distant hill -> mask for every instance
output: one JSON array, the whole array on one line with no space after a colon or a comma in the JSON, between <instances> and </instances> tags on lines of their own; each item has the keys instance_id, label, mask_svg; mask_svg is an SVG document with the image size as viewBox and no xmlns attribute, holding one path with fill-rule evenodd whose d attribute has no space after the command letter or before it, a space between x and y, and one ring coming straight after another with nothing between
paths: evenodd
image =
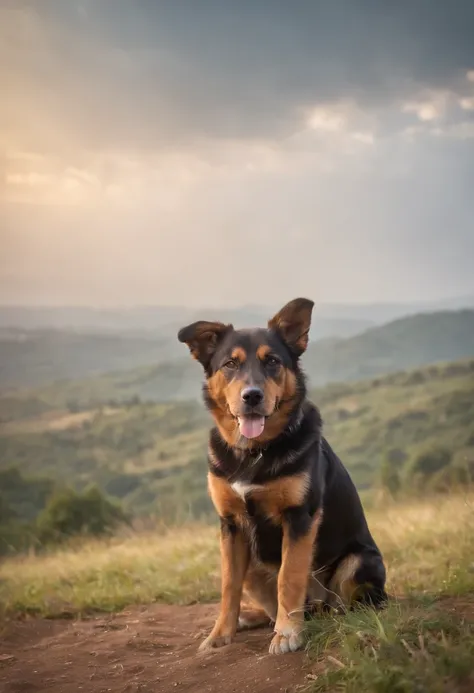
<instances>
[{"instance_id":1,"label":"distant hill","mask_svg":"<svg viewBox=\"0 0 474 693\"><path fill-rule=\"evenodd\" d=\"M172 339L151 334L124 334L108 333L96 334L59 330L40 330L28 331L10 328L0 330L0 388L33 387L59 380L82 378L112 371L126 370L173 358L173 354L177 352L176 336Z\"/></svg>"},{"instance_id":2,"label":"distant hill","mask_svg":"<svg viewBox=\"0 0 474 693\"><path fill-rule=\"evenodd\" d=\"M437 362L457 359L474 356L474 310L460 310L421 314L398 319L383 326L371 328L360 334L344 340L334 340L312 344L304 358L305 369L313 385L321 385L329 382L360 379Z\"/></svg>"},{"instance_id":3,"label":"distant hill","mask_svg":"<svg viewBox=\"0 0 474 693\"><path fill-rule=\"evenodd\" d=\"M181 357L183 350L176 337L178 330L188 321L196 320L199 316L191 313L185 319L157 326L155 331L137 327L121 331L103 326L97 333L76 329L27 329L0 327L0 389L37 386L64 379L77 379L149 365L153 370L157 364ZM368 321L347 318L319 319L312 332L319 338L352 336L371 325ZM264 324L269 314L218 311L213 317L244 326Z\"/></svg>"},{"instance_id":4,"label":"distant hill","mask_svg":"<svg viewBox=\"0 0 474 693\"><path fill-rule=\"evenodd\" d=\"M89 333L141 334L156 335L162 332L175 335L176 331L186 323L201 319L221 320L232 323L238 327L248 327L264 325L280 306L250 306L217 308L213 307L204 307L200 309L181 307L140 307L125 309L111 309L107 310L87 308L67 307L62 308L46 307L16 307L0 306L0 330L11 329L32 331L37 330L50 330ZM350 307L338 306L333 312L329 306L315 306L319 326L313 337L338 336L348 336L376 322L364 315L355 315Z\"/></svg>"},{"instance_id":5,"label":"distant hill","mask_svg":"<svg viewBox=\"0 0 474 693\"><path fill-rule=\"evenodd\" d=\"M139 331L158 331L163 328L181 326L184 322L200 319L221 319L232 322L241 327L265 324L266 320L281 306L246 305L239 307L223 307L203 306L199 308L191 308L184 306L143 306L108 308L95 308L83 306L0 306L0 328L72 330L90 332L114 331L118 332ZM355 333L326 330L323 323L352 322L358 324L357 331L371 324L381 324L405 316L419 313L474 308L474 294L430 301L415 301L408 303L375 302L369 303L317 303L314 309L315 322L321 323L321 331L314 332L313 338L322 338L326 336L348 336ZM288 295L288 300L294 297Z\"/></svg>"},{"instance_id":6,"label":"distant hill","mask_svg":"<svg viewBox=\"0 0 474 693\"><path fill-rule=\"evenodd\" d=\"M45 411L37 410L37 400L32 400L29 418L16 417L9 403L0 401L0 408L7 406L11 421L0 426L0 498L19 515L30 519L43 505L52 485L48 481L71 484L80 490L93 481L111 495L121 499L127 509L136 514L157 513L170 520L195 518L210 511L210 504L206 490L206 443L210 418L202 405L196 402L178 402L163 404L132 402L126 405L102 406L75 413L60 409ZM447 364L440 364L360 382L336 384L311 391L311 399L319 405L324 419L324 432L347 466L360 489L367 489L377 481L382 462L390 457L402 476L414 458L428 446L433 450L444 448L456 463L474 459L474 359ZM19 470L26 477L23 481L11 468Z\"/></svg>"},{"instance_id":7,"label":"distant hill","mask_svg":"<svg viewBox=\"0 0 474 693\"><path fill-rule=\"evenodd\" d=\"M312 343L303 358L303 364L311 385L323 385L330 382L355 380L421 366L440 361L447 361L474 356L474 310L422 314L403 318L379 327L369 329L358 335L345 339L327 339ZM186 349L178 344L175 353L183 356L156 365L136 368L77 380L57 382L30 393L11 393L11 407L21 406L20 400L35 398L52 407L62 407L68 405L81 408L112 400L123 401L134 397L161 402L172 400L195 399L199 397L203 377L201 369L197 363L188 357ZM50 360L56 357L54 353L44 354Z\"/></svg>"}]
</instances>

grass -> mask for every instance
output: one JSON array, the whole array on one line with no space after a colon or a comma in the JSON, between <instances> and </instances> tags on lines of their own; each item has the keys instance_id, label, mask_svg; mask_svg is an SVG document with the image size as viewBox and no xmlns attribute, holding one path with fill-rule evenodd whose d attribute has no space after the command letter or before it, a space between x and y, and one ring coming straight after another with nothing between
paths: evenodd
<instances>
[{"instance_id":1,"label":"grass","mask_svg":"<svg viewBox=\"0 0 474 693\"><path fill-rule=\"evenodd\" d=\"M343 691L347 693L437 693L472 690L469 678L474 671L474 495L423 500L399 506L392 504L383 511L375 510L369 513L369 521L386 560L389 578L388 589L393 597L387 609L381 612L360 608L342 615L325 615L310 621L308 650L317 662L309 686L310 692Z\"/></svg>"},{"instance_id":2,"label":"grass","mask_svg":"<svg viewBox=\"0 0 474 693\"><path fill-rule=\"evenodd\" d=\"M310 650L319 661L319 672L313 675L310 689L315 693L330 691L393 693L443 693L449 690L459 690L457 686L467 681L473 670L474 654L474 611L472 621L466 620L435 605L427 605L417 601L393 603L383 614L360 608L341 617L327 616L311 622Z\"/></svg>"},{"instance_id":3,"label":"grass","mask_svg":"<svg viewBox=\"0 0 474 693\"><path fill-rule=\"evenodd\" d=\"M11 614L34 613L49 617L58 616L65 612L82 613L93 610L117 610L128 604L153 602L182 603L214 600L219 592L218 532L215 526L195 525L184 528L170 529L161 533L145 532L104 540L92 540L68 546L50 553L5 559L0 566L0 599L4 612ZM388 590L393 595L409 597L415 594L431 600L443 595L462 595L474 588L474 494L417 501L401 504L384 502L384 508L368 510L368 521L376 540L383 552L389 576Z\"/></svg>"},{"instance_id":4,"label":"grass","mask_svg":"<svg viewBox=\"0 0 474 693\"><path fill-rule=\"evenodd\" d=\"M312 693L343 691L350 693L439 693L471 690L468 678L474 670L474 493L399 503L387 502L368 511L369 524L386 560L389 578L388 591L394 597L387 609L381 612L359 609L341 616L324 615L311 622L308 649L315 662L308 684ZM191 527L83 542L46 554L6 559L0 566L0 600L5 617L29 615L48 617L83 615L96 611L116 611L130 604L157 602L181 604L217 600L219 592L219 559L216 527L196 525Z\"/></svg>"},{"instance_id":5,"label":"grass","mask_svg":"<svg viewBox=\"0 0 474 693\"><path fill-rule=\"evenodd\" d=\"M191 528L172 530L162 535L148 532L107 540L91 540L75 546L71 545L48 554L18 557L6 560L0 567L0 607L6 615L34 614L45 617L85 614L96 611L116 611L130 604L157 602L182 604L217 599L219 594L219 560L216 529L204 525Z\"/></svg>"}]
</instances>

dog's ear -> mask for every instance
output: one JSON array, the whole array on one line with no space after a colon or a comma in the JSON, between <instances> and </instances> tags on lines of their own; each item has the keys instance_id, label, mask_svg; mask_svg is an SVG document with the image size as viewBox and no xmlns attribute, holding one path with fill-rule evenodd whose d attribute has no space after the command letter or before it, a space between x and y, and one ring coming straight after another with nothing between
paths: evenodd
<instances>
[{"instance_id":1,"label":"dog's ear","mask_svg":"<svg viewBox=\"0 0 474 693\"><path fill-rule=\"evenodd\" d=\"M188 346L192 356L201 363L206 370L208 369L213 355L220 341L227 333L233 329L232 325L226 325L220 322L215 322L199 321L182 328L178 334L178 340Z\"/></svg>"},{"instance_id":2,"label":"dog's ear","mask_svg":"<svg viewBox=\"0 0 474 693\"><path fill-rule=\"evenodd\" d=\"M297 357L301 356L306 349L308 344L308 335L310 330L312 310L314 306L314 302L305 298L297 298L286 304L268 323L268 328L277 331L282 338L292 351Z\"/></svg>"}]
</instances>

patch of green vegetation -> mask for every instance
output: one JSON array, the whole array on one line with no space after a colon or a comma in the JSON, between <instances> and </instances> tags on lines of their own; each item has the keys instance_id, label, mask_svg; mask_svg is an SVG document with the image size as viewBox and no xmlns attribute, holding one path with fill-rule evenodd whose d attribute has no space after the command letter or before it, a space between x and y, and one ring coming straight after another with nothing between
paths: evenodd
<instances>
[{"instance_id":1,"label":"patch of green vegetation","mask_svg":"<svg viewBox=\"0 0 474 693\"><path fill-rule=\"evenodd\" d=\"M320 665L311 688L314 693L321 693L335 690L351 693L444 693L449 690L457 690L456 685L468 682L473 669L474 655L474 620L469 621L456 614L446 612L437 604L413 601L393 603L383 612L360 608L341 616L328 615L313 620L310 624L310 651L318 658Z\"/></svg>"},{"instance_id":2,"label":"patch of green vegetation","mask_svg":"<svg viewBox=\"0 0 474 693\"><path fill-rule=\"evenodd\" d=\"M0 387L12 387L27 387L29 383L45 385L38 390L11 391L9 407L3 406L0 397L0 421L9 420L12 407L26 416L32 406L25 402L35 396L48 407L62 409L68 406L74 410L96 408L100 403L129 401L136 397L146 401L195 400L200 396L201 369L186 353L186 349L178 344L174 331L164 345L149 339L47 332L20 343L0 340L0 361L9 365L0 374ZM405 317L381 326L374 327L348 338L330 338L312 342L303 358L305 368L313 386L321 386L331 382L354 381L447 360L453 361L474 356L474 310L442 311Z\"/></svg>"},{"instance_id":3,"label":"patch of green vegetation","mask_svg":"<svg viewBox=\"0 0 474 693\"><path fill-rule=\"evenodd\" d=\"M85 614L97 611L117 611L128 605L156 602L180 604L218 600L220 584L219 573L218 531L214 528L198 524L188 528L140 533L130 532L120 537L72 541L58 549L38 554L7 559L0 565L0 613L11 615L28 614L54 618L70 614Z\"/></svg>"},{"instance_id":4,"label":"patch of green vegetation","mask_svg":"<svg viewBox=\"0 0 474 693\"><path fill-rule=\"evenodd\" d=\"M24 484L33 485L38 482L33 479L39 468L44 477L54 478L56 483L67 483L80 490L95 482L105 492L121 500L127 508L137 514L151 513L164 515L174 520L194 518L210 510L206 487L206 442L209 419L203 407L196 403L148 404L135 403L119 408L104 407L91 412L87 418L77 421L73 416L69 425L64 420L64 411L56 415L62 426L56 426L54 419L49 416L40 420L5 425L0 433L0 468L15 466L24 474ZM8 476L1 487L6 498L22 518L26 516ZM35 505L36 513L44 507L44 496Z\"/></svg>"},{"instance_id":5,"label":"patch of green vegetation","mask_svg":"<svg viewBox=\"0 0 474 693\"><path fill-rule=\"evenodd\" d=\"M37 502L41 497L37 492L49 484L51 495L44 499L39 512L32 518L24 519L20 518L5 498L5 493L0 494L0 556L32 549L44 549L61 543L75 536L99 536L111 533L124 523L129 524L130 519L117 502L104 495L97 486L92 485L80 493L65 486L54 488L53 481L40 479L36 481L24 479L17 470L13 469L0 475L10 481L9 491L32 489ZM29 509L35 506L30 503Z\"/></svg>"},{"instance_id":6,"label":"patch of green vegetation","mask_svg":"<svg viewBox=\"0 0 474 693\"><path fill-rule=\"evenodd\" d=\"M78 414L62 410L4 424L0 429L0 470L15 467L21 471L27 484L45 484L35 478L38 473L81 490L95 482L104 492L119 499L127 510L136 515L153 514L172 522L184 522L206 517L212 510L206 487L206 450L208 430L211 420L202 404L191 402L161 404L141 402L135 399L126 405L109 404ZM324 420L324 433L346 466L361 491L388 484L389 490L404 492L431 484L440 491L457 483L466 484L472 479L474 460L474 359L395 374L363 382L331 385L310 392L311 399L320 406ZM31 487L26 494L35 507L26 511L26 496L5 478L1 485L5 500L20 517L31 520L44 506L44 493L32 494Z\"/></svg>"},{"instance_id":7,"label":"patch of green vegetation","mask_svg":"<svg viewBox=\"0 0 474 693\"><path fill-rule=\"evenodd\" d=\"M117 610L129 604L154 602L185 603L217 599L219 592L219 556L217 523L214 515L213 526L201 523L170 529L162 525L152 531L135 531L125 526L116 537L76 539L34 554L6 558L0 565L0 600L4 611L13 614L35 613L52 617L66 613L83 613L93 610ZM474 515L473 510L474 498L471 494L439 497L400 503L384 503L381 509L370 509L367 514L370 527L383 553L387 568L389 593L405 599L403 603L422 600L426 605L448 597L464 597L474 593Z\"/></svg>"},{"instance_id":8,"label":"patch of green vegetation","mask_svg":"<svg viewBox=\"0 0 474 693\"><path fill-rule=\"evenodd\" d=\"M384 325L371 328L366 331L344 340L335 340L329 344L315 342L309 349L305 358L306 368L312 382L316 385L334 381L348 381L365 379L381 374L410 369L444 360L456 360L472 356L474 340L474 310L461 310L459 311L441 311L404 317Z\"/></svg>"},{"instance_id":9,"label":"patch of green vegetation","mask_svg":"<svg viewBox=\"0 0 474 693\"><path fill-rule=\"evenodd\" d=\"M465 493L394 503L384 503L383 508L368 510L368 522L383 553L388 573L388 592L392 597L387 609L379 612L361 608L339 615L322 615L309 622L308 651L315 661L309 685L312 693L343 691L347 693L442 693L468 690L474 662L474 497ZM99 611L117 611L131 604L163 603L185 604L218 600L220 590L218 528L196 523L187 527L168 529L163 527L140 533L124 528L120 536L71 540L59 548L5 559L0 565L0 614L10 617L32 615L50 618L83 615Z\"/></svg>"},{"instance_id":10,"label":"patch of green vegetation","mask_svg":"<svg viewBox=\"0 0 474 693\"><path fill-rule=\"evenodd\" d=\"M128 331L118 332L92 332L70 329L46 329L31 330L11 329L0 329L0 363L5 366L0 369L0 387L4 389L12 387L33 387L62 379L81 378L105 372L131 369L171 358L176 347L176 337L174 331L164 336L161 330L138 333Z\"/></svg>"}]
</instances>

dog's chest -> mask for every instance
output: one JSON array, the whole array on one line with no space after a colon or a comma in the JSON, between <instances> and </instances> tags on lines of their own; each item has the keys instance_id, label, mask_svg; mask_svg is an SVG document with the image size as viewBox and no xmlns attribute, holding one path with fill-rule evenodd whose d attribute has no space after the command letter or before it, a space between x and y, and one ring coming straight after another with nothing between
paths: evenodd
<instances>
[{"instance_id":1,"label":"dog's chest","mask_svg":"<svg viewBox=\"0 0 474 693\"><path fill-rule=\"evenodd\" d=\"M289 504L289 494L282 488L280 484L268 483L264 484L250 483L243 481L235 481L230 484L232 491L235 495L236 501L243 511L243 515L246 520L252 522L257 518L280 526L283 514L286 508Z\"/></svg>"},{"instance_id":2,"label":"dog's chest","mask_svg":"<svg viewBox=\"0 0 474 693\"><path fill-rule=\"evenodd\" d=\"M270 480L263 483L251 483L245 480L229 480L209 473L209 489L214 504L221 518L231 518L247 536L255 558L264 563L278 564L281 560L282 532L286 510L304 503L309 484L308 475L304 473Z\"/></svg>"},{"instance_id":3,"label":"dog's chest","mask_svg":"<svg viewBox=\"0 0 474 693\"><path fill-rule=\"evenodd\" d=\"M256 484L248 483L241 481L237 481L232 483L231 484L231 488L241 499L245 501L247 497L250 497L251 493L257 491L260 495L264 495L264 491L265 487L261 484Z\"/></svg>"},{"instance_id":4,"label":"dog's chest","mask_svg":"<svg viewBox=\"0 0 474 693\"><path fill-rule=\"evenodd\" d=\"M248 540L254 560L261 563L277 565L281 564L282 538L282 520L283 506L282 501L271 487L267 489L265 485L240 482L234 482L230 486L241 504L242 514L236 518Z\"/></svg>"},{"instance_id":5,"label":"dog's chest","mask_svg":"<svg viewBox=\"0 0 474 693\"><path fill-rule=\"evenodd\" d=\"M209 489L214 504L221 517L232 517L239 524L243 521L254 516L258 516L274 524L281 524L286 509L301 505L304 501L308 486L308 478L306 474L294 475L270 480L263 483L254 483L244 479L228 480L210 473L209 478Z\"/></svg>"}]
</instances>

